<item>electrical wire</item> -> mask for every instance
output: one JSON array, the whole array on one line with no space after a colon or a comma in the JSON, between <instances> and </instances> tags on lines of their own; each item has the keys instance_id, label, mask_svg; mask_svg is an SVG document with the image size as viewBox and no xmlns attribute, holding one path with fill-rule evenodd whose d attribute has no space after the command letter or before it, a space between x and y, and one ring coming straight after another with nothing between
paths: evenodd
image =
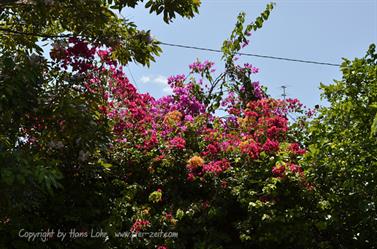
<instances>
[{"instance_id":1,"label":"electrical wire","mask_svg":"<svg viewBox=\"0 0 377 249\"><path fill-rule=\"evenodd\" d=\"M326 62L313 61L309 60L297 59L281 57L266 55L255 54L247 53L237 53L238 55L249 56L257 57L262 58L271 59L288 61L295 62L313 64L339 67L341 65L339 64L338 64ZM222 53L222 51L218 49L205 48L185 45L168 43L164 42L160 42L161 45L190 49L200 50L213 52Z\"/></svg>"},{"instance_id":2,"label":"electrical wire","mask_svg":"<svg viewBox=\"0 0 377 249\"><path fill-rule=\"evenodd\" d=\"M280 60L294 62L312 64L330 66L335 66L339 68L340 64L331 63L327 62L323 62L308 60L281 57L266 55L247 53L237 53L238 55L245 56L249 56L262 58L269 59ZM59 35L40 34L36 33L29 32L17 31L5 28L0 28L0 31L10 34L23 35L36 36L48 38L62 38L73 37L74 35L67 34ZM198 50L205 51L213 52L222 53L222 51L218 49L206 48L186 45L169 43L165 42L159 42L159 44L166 46L182 48Z\"/></svg>"},{"instance_id":3,"label":"electrical wire","mask_svg":"<svg viewBox=\"0 0 377 249\"><path fill-rule=\"evenodd\" d=\"M127 68L133 81L134 85L135 85L137 90L139 91L138 85L131 71L129 66L127 64Z\"/></svg>"}]
</instances>

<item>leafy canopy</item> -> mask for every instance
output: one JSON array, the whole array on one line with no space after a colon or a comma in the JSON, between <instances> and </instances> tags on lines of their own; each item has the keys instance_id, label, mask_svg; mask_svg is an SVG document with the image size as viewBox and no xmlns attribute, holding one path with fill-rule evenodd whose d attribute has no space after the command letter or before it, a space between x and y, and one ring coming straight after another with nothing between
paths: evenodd
<instances>
[{"instance_id":1,"label":"leafy canopy","mask_svg":"<svg viewBox=\"0 0 377 249\"><path fill-rule=\"evenodd\" d=\"M377 168L377 139L375 131L377 112L376 106L377 100L377 55L373 43L364 58L357 58L352 61L345 59L341 66L343 78L330 85L320 84L323 91L323 96L329 103L329 107L320 108L319 116L309 124L308 135L309 152L306 158L306 163L310 165L314 182L318 191L319 205L322 217L317 224L318 229L324 233L324 237L331 238L330 243L336 247L340 245L344 248L365 248L377 243L375 236L377 227L376 210L375 204L377 200L376 184Z\"/></svg>"},{"instance_id":2,"label":"leafy canopy","mask_svg":"<svg viewBox=\"0 0 377 249\"><path fill-rule=\"evenodd\" d=\"M148 65L150 61L154 61L154 56L158 56L161 51L156 40L152 39L149 31L138 30L136 24L126 19L121 18L116 14L115 10L121 11L126 8L133 8L138 4L145 2L145 8L149 9L151 13L163 14L163 20L167 23L171 22L178 15L189 18L193 17L197 12L201 2L197 0L187 0L177 1L173 0L157 1L151 0L147 1L139 0L64 0L60 1L52 0L9 0L0 2L0 33L1 37L0 48L3 49L21 50L26 48L31 49L41 54L42 50L40 46L37 42L40 37L54 39L61 37L79 36L93 43L98 43L114 49L114 57L124 64L132 60L139 63Z\"/></svg>"}]
</instances>

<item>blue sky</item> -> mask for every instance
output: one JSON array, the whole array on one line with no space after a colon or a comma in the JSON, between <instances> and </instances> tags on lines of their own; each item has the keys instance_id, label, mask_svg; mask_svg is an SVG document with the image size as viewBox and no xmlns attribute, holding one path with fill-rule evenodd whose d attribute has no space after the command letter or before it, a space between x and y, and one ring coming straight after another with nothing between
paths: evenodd
<instances>
[{"instance_id":1,"label":"blue sky","mask_svg":"<svg viewBox=\"0 0 377 249\"><path fill-rule=\"evenodd\" d=\"M377 42L377 0L286 0L275 1L276 5L264 27L253 34L251 38L251 44L241 52L337 63L341 63L341 58L349 58L362 57L370 44ZM156 39L164 42L219 49L232 30L239 12L246 12L248 22L253 20L262 12L269 1L257 0L203 0L199 15L191 19L177 18L174 22L168 25L162 21L162 17L149 14L142 5L134 9L127 9L122 12L124 16L137 24L142 29L151 30ZM248 62L260 68L260 73L254 77L269 88L269 93L274 97L279 97L282 92L281 85L288 85L287 93L289 97L297 97L305 104L311 107L320 102L320 90L318 89L320 82L328 84L342 77L338 67L305 64L251 57L241 57L241 62ZM162 46L163 53L150 68L130 63L129 68L139 90L143 92L149 92L156 97L167 94L166 77L177 74L187 73L189 64L198 58L202 60L208 59L214 61L217 65L217 70L221 71L221 54L208 52Z\"/></svg>"}]
</instances>

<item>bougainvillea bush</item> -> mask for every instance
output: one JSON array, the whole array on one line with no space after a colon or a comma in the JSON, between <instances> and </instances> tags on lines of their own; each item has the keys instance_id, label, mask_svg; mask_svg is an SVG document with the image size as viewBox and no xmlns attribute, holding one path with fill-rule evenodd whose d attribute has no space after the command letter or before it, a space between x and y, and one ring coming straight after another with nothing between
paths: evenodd
<instances>
[{"instance_id":1,"label":"bougainvillea bush","mask_svg":"<svg viewBox=\"0 0 377 249\"><path fill-rule=\"evenodd\" d=\"M327 243L329 234L324 232L323 213L318 207L323 201L317 192L318 187L307 174L310 163L301 164L308 153L302 141L307 141L305 117L312 116L312 111L305 111L297 99L276 99L269 96L266 89L254 79L259 69L248 63L239 63L236 56L240 49L248 44L251 33L261 27L272 9L272 5L268 5L266 10L251 24L244 26L245 14L239 15L236 27L223 46L225 69L218 72L213 62L198 60L191 64L187 74L172 76L167 80L173 94L157 99L147 94L138 93L125 74L112 49L77 37L55 41L50 54L51 62L47 71L31 78L34 84L46 90L29 100L39 108L20 106L24 125L13 133L17 141L14 150L2 148L14 146L1 136L2 161L6 161L11 165L26 165L16 175L9 166L8 176L3 177L2 199L6 200L1 207L1 244L8 248L278 248L336 248ZM74 237L27 240L19 238L19 230L32 231L54 229L73 233ZM295 123L288 118L291 112L304 116ZM46 63L35 58L30 63L35 66ZM41 85L39 79L43 79L49 84Z\"/></svg>"},{"instance_id":2,"label":"bougainvillea bush","mask_svg":"<svg viewBox=\"0 0 377 249\"><path fill-rule=\"evenodd\" d=\"M24 129L23 147L41 151L41 158L54 158L55 167L64 179L52 178L52 184L47 184L50 195L45 196L46 200L29 210L35 213L36 222L30 224L29 230L42 227L52 227L68 230L74 228L76 232L84 234L100 230L106 232L106 236L95 238L77 238L60 241L54 237L45 242L35 241L40 248L56 245L73 247L140 248L273 248L277 246L295 248L309 246L314 240L309 209L313 204L312 192L314 188L306 178L304 169L300 165L300 160L306 151L299 142L300 124L291 125L287 117L290 112L304 113L300 103L297 99L280 100L269 97L259 82L252 80L259 69L249 64L237 65L236 53L248 43L247 39L267 18L273 5L269 5L265 12L252 24L243 27L244 15L240 14L235 30L223 46L225 66L224 73L217 73L212 62L199 60L190 65L188 74L173 76L167 80L174 94L156 99L147 94L138 93L112 55L112 50L77 38L55 42L50 55L54 63L52 68L61 83L50 88L54 96L64 96L64 101L53 101L46 111L29 117L34 126ZM131 233L123 239L117 232ZM149 234L163 232L162 236Z\"/></svg>"}]
</instances>

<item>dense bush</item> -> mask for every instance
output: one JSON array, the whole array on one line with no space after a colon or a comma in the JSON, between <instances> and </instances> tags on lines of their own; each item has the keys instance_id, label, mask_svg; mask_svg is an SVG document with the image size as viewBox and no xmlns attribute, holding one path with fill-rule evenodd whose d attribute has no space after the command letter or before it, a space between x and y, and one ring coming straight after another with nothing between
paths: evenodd
<instances>
[{"instance_id":1,"label":"dense bush","mask_svg":"<svg viewBox=\"0 0 377 249\"><path fill-rule=\"evenodd\" d=\"M27 161L25 156L20 156L20 161L27 165L18 170L12 167L3 169L4 199L9 201L2 208L2 243L12 248L30 247L48 248L52 246L89 247L103 243L103 247L142 247L165 246L175 248L195 248L246 247L250 245L271 246L277 241L289 244L288 236L278 228L284 224L309 229L305 224L299 224L304 214L297 212L301 204L290 203L291 193L305 193L312 190L298 162L304 151L291 134L286 116L288 111L301 111L298 100L281 101L269 98L258 82L252 82L250 77L259 70L248 64L240 66L234 64L234 56L251 32L260 27L267 18L272 7L271 4L256 23L243 28L244 15L240 15L236 28L231 37L224 45L225 72L213 78L213 63L197 61L190 66L191 73L186 77L182 75L168 78L174 94L157 100L146 94L139 94L124 74L122 68L113 57L113 51L77 38L55 41L50 54L53 62L48 63L37 56L27 58L32 65L44 67L49 64L48 71L40 75L39 88L28 100L35 101L34 106L28 105L21 112L22 126L14 131L13 142L3 135L3 161L16 159L15 152L33 156ZM41 228L67 231L74 229L84 233L93 229L105 229L109 237L96 239L67 239L60 242L55 238L45 241L36 240L32 243L18 238L20 229L38 232ZM121 239L113 237L116 231L161 231L178 232L180 238L161 238ZM221 107L226 115L221 117L214 112ZM4 67L16 60L4 58ZM8 111L18 111L12 107ZM268 228L273 225L276 230Z\"/></svg>"},{"instance_id":2,"label":"dense bush","mask_svg":"<svg viewBox=\"0 0 377 249\"><path fill-rule=\"evenodd\" d=\"M92 145L85 150L80 150L76 160L89 166L77 172L78 182L83 180L80 175L86 172L98 179L95 186L87 185L99 194L109 198L107 205L111 212L109 218L100 223L97 215L95 226L105 226L110 235L105 245L112 247L142 247L165 246L175 248L246 248L250 246L271 247L278 245L305 245L310 242L311 226L306 220L308 216L304 210L312 205L307 197L312 189L298 163L305 151L294 137L299 128L289 129L287 112L301 112L301 104L296 100L278 100L268 97L258 82L251 82L251 76L259 71L249 64L238 66L232 60L228 60L229 73L222 74L216 79L210 75L214 72L213 63L197 61L190 66L190 74L170 77L168 81L174 94L156 100L147 94L139 94L124 75L121 66L111 59L111 50L97 49L80 40L70 39L68 44L56 44L51 54L60 69L75 77L81 77L80 84L75 89L79 96L85 95L97 118L94 122L111 129L109 140L101 142L102 150ZM156 231L178 232L180 238L154 238L122 239L114 237L117 231L147 232ZM86 222L80 222L84 231L89 231L93 225L89 216ZM74 224L67 221L67 210L65 207L61 224ZM226 114L221 116L213 114L220 105ZM97 188L103 181L107 182L106 186L109 190ZM82 215L72 210L72 215L81 220ZM85 201L93 200L92 206L100 199L91 197ZM247 26L243 34L248 35L251 26ZM95 174L95 166L104 168ZM89 165L94 161L94 167L91 171ZM244 22L242 14L238 23Z\"/></svg>"},{"instance_id":3,"label":"dense bush","mask_svg":"<svg viewBox=\"0 0 377 249\"><path fill-rule=\"evenodd\" d=\"M344 79L323 89L331 107L321 108L314 118L312 110L305 111L297 99L273 99L254 77L260 70L248 63L238 65L236 55L247 43L251 33L261 27L272 9L271 3L254 23L244 26L245 14L240 14L233 32L223 45L225 69L217 73L213 62L198 60L189 66L189 74L169 77L168 81L173 93L159 99L138 92L125 75L120 62L128 61L127 52L118 46L114 48L104 41L76 36L54 39L49 60L2 44L0 60L0 164L0 246L6 248L308 248L373 248L376 223L375 207L376 127L376 56L373 45L365 58L342 64ZM53 237L24 238L26 232L49 231L55 230ZM178 6L178 13L191 17L199 2L193 1L190 10L186 5ZM150 59L156 48L146 54L131 46L130 51L143 62ZM299 115L297 122L287 119L291 112ZM65 238L57 238L56 231L69 232ZM119 8L132 1L114 1ZM21 9L21 16L27 19L32 17ZM40 27L47 30L45 23L41 22ZM173 17L168 10L165 18ZM159 12L161 8L148 6Z\"/></svg>"}]
</instances>

